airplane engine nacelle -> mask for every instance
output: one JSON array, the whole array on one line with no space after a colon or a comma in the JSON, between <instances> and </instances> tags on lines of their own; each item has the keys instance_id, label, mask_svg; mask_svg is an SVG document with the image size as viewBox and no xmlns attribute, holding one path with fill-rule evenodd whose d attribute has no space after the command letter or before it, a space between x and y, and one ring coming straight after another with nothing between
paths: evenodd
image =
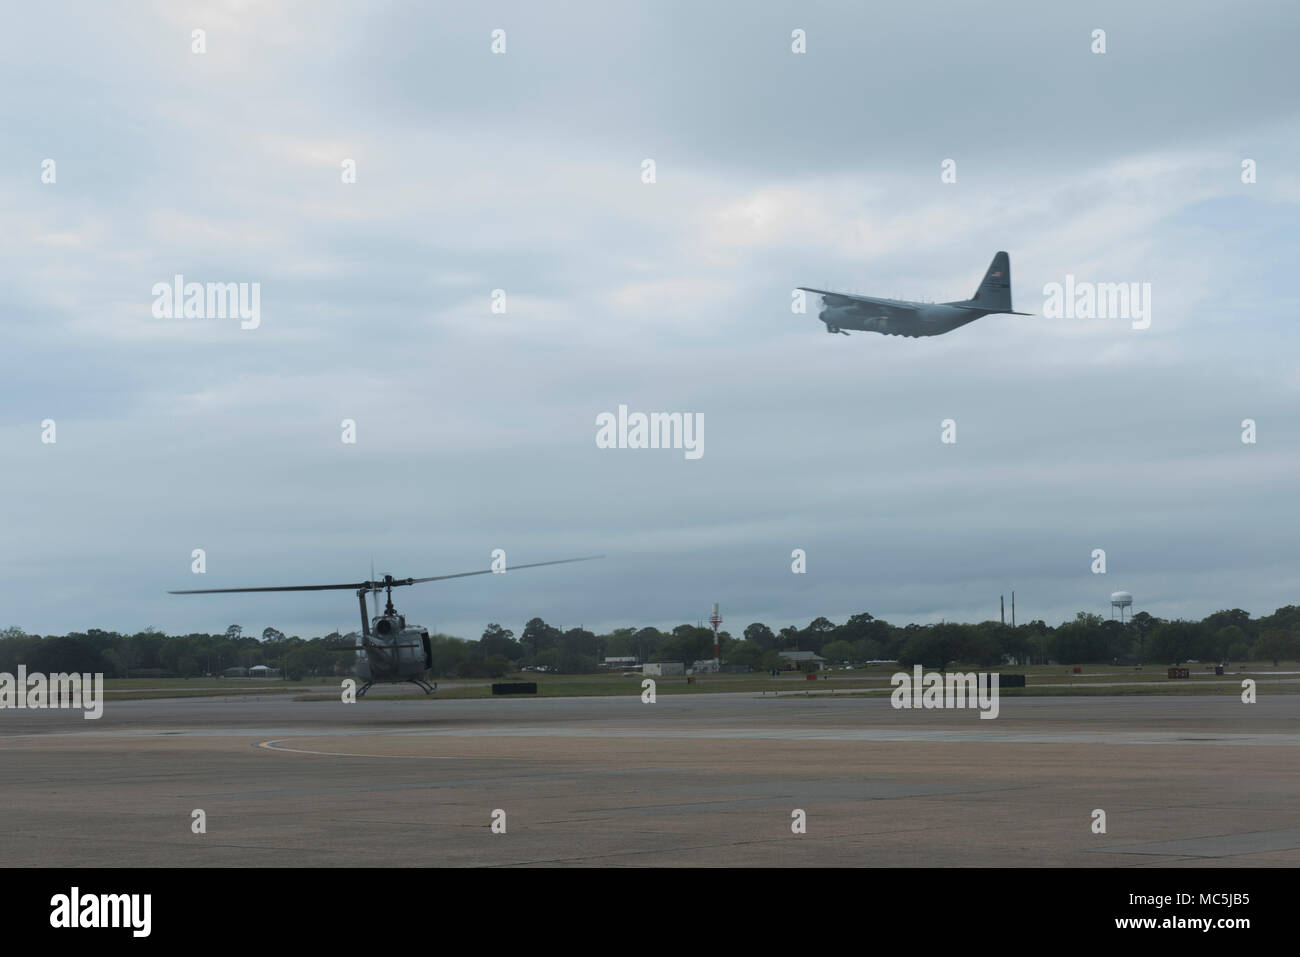
<instances>
[{"instance_id":1,"label":"airplane engine nacelle","mask_svg":"<svg viewBox=\"0 0 1300 957\"><path fill-rule=\"evenodd\" d=\"M819 319L825 323L829 328L836 329L854 326L856 319L850 309L841 306L824 308L819 314Z\"/></svg>"}]
</instances>

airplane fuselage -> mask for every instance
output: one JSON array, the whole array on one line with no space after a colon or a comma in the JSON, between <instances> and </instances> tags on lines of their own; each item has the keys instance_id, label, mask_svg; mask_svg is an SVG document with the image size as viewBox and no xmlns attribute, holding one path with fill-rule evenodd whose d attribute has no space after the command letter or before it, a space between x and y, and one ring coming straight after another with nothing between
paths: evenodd
<instances>
[{"instance_id":1,"label":"airplane fuselage","mask_svg":"<svg viewBox=\"0 0 1300 957\"><path fill-rule=\"evenodd\" d=\"M926 337L944 334L990 314L1026 315L1014 311L1011 303L1009 254L999 250L995 255L972 299L939 303L896 300L799 286L799 290L821 295L823 308L819 315L828 333L847 333L852 330L910 337Z\"/></svg>"},{"instance_id":2,"label":"airplane fuselage","mask_svg":"<svg viewBox=\"0 0 1300 957\"><path fill-rule=\"evenodd\" d=\"M916 337L939 335L953 330L989 314L986 310L958 306L945 303L915 303L898 301L896 308L890 308L889 300L878 303L828 306L819 313L819 318L826 324L828 332L849 331L871 331L883 334Z\"/></svg>"}]
</instances>

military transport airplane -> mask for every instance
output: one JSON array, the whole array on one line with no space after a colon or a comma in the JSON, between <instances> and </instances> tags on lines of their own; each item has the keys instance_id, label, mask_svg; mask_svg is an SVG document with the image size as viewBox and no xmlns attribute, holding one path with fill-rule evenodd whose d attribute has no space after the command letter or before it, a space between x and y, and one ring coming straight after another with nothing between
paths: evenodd
<instances>
[{"instance_id":1,"label":"military transport airplane","mask_svg":"<svg viewBox=\"0 0 1300 957\"><path fill-rule=\"evenodd\" d=\"M826 332L848 334L845 330L873 331L884 334L917 337L943 334L989 314L1033 315L1014 311L1011 306L1009 255L1004 251L998 251L972 299L942 303L928 303L877 298L799 287L803 291L821 294L824 307L818 318L826 324Z\"/></svg>"}]
</instances>

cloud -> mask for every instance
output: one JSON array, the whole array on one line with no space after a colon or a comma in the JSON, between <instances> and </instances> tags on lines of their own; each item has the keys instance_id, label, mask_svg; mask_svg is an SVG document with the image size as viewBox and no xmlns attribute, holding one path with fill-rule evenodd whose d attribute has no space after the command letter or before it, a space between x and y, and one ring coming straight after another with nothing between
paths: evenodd
<instances>
[{"instance_id":1,"label":"cloud","mask_svg":"<svg viewBox=\"0 0 1300 957\"><path fill-rule=\"evenodd\" d=\"M5 560L0 596L17 623L44 633L90 627L222 630L231 620L308 635L351 624L349 603L164 597L189 582L190 549L208 548L209 586L339 580L376 568L416 576L483 566L496 546L520 562L603 550L605 562L446 585L404 596L414 620L474 637L488 620L517 627L533 616L596 627L695 621L717 599L731 621L764 619L774 626L866 611L898 621L993 617L995 596L1014 587L1026 614L1058 621L1126 586L1155 614L1200 614L1234 604L1262 613L1290 601L1296 563L1284 528L1296 465L1295 291L1285 268L1297 256L1294 104L1246 68L1269 69L1295 14L1271 9L1248 22L1189 19L1176 31L1146 12L1107 8L1113 54L1092 59L1069 16L1027 4L994 36L978 10L954 10L943 24L915 11L806 10L807 59L788 53L789 17L775 7L733 14L673 7L494 8L510 35L510 53L492 58L483 15L403 5L363 11L343 5L163 5L115 17L88 3L72 18L25 10L0 42L8 99L0 269L8 300L0 356ZM936 300L969 296L995 249L1010 250L1016 308L1041 313L1043 284L1065 278L1152 283L1155 312L1149 331L1122 321L995 316L936 340L826 336L813 315L790 313L790 290L803 284ZM618 407L704 413L705 456L596 449L595 415ZM151 286L178 273L196 281L261 282L263 324L153 319ZM1102 582L1086 568L1091 548L1107 547L1114 571ZM192 24L209 29L207 59L188 52ZM1240 183L1241 156L1260 160L1260 182ZM789 573L793 547L809 550L808 576ZM1259 445L1240 443L1242 418L1260 422ZM938 442L940 420L957 419L958 445ZM58 445L39 443L43 418L58 421ZM57 185L38 181L46 156L59 160ZM943 158L957 159L957 184L939 182ZM357 445L340 442L341 419L357 421ZM656 159L658 182L640 182L645 157ZM341 182L343 159L357 160L357 183ZM504 316L489 309L496 288L509 297ZM943 69L916 73L918 49Z\"/></svg>"}]
</instances>

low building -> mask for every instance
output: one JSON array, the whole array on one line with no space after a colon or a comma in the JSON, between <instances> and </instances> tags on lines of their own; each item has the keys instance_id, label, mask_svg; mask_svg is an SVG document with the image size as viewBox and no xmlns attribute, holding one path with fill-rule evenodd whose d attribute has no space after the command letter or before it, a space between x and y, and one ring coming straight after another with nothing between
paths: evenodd
<instances>
[{"instance_id":1,"label":"low building","mask_svg":"<svg viewBox=\"0 0 1300 957\"><path fill-rule=\"evenodd\" d=\"M638 663L636 656L616 656L614 657L606 657L602 659L601 667L608 670L628 670L637 667Z\"/></svg>"},{"instance_id":2,"label":"low building","mask_svg":"<svg viewBox=\"0 0 1300 957\"><path fill-rule=\"evenodd\" d=\"M780 652L783 670L822 670L825 665L826 659L813 652L795 651L797 652Z\"/></svg>"},{"instance_id":3,"label":"low building","mask_svg":"<svg viewBox=\"0 0 1300 957\"><path fill-rule=\"evenodd\" d=\"M685 674L685 665L681 662L656 662L654 663L648 663L643 666L643 674L649 676L676 676Z\"/></svg>"}]
</instances>

